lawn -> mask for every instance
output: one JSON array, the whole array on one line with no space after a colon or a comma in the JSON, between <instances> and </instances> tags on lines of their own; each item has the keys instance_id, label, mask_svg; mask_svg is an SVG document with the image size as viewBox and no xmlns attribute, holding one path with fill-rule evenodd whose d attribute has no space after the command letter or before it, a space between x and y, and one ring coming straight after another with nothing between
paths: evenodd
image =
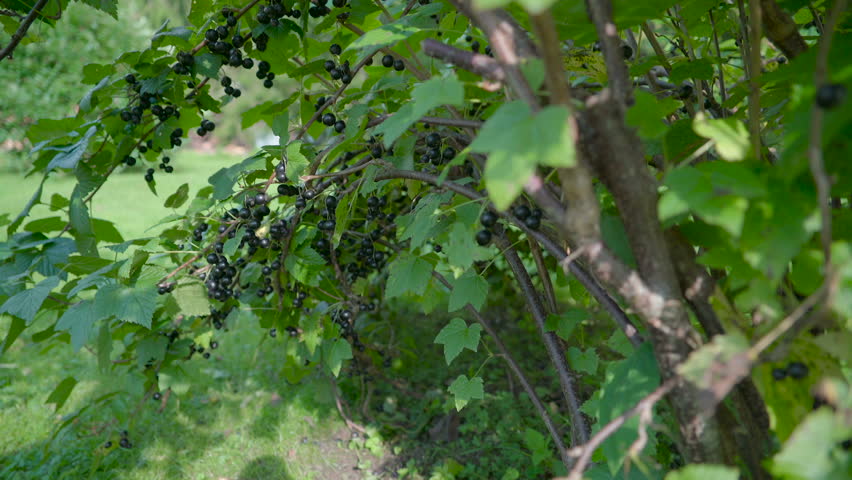
<instances>
[{"instance_id":1,"label":"lawn","mask_svg":"<svg viewBox=\"0 0 852 480\"><path fill-rule=\"evenodd\" d=\"M158 197L146 187L142 169L114 174L93 199L90 206L92 216L114 222L126 239L155 235L156 231L148 231L147 227L175 211L163 206L165 199L185 182L189 185L191 195L208 184L208 178L219 169L239 161L243 158L225 153L205 153L182 149L173 156L174 173L170 174L159 172L156 176ZM8 214L12 219L21 211L37 189L41 178L35 175L25 178L24 174L0 170L0 215ZM41 198L46 201L55 193L69 195L77 181L73 176L59 173L50 175ZM34 208L29 217L36 218L50 213L47 206L39 205ZM1 230L0 239L5 238L5 229Z\"/></svg>"}]
</instances>

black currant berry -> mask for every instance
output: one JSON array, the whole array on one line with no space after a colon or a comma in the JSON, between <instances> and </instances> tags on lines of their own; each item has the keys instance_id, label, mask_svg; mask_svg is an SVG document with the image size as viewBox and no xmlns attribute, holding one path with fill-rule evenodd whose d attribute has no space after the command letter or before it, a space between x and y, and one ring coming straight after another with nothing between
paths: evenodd
<instances>
[{"instance_id":1,"label":"black currant berry","mask_svg":"<svg viewBox=\"0 0 852 480\"><path fill-rule=\"evenodd\" d=\"M400 59L396 59L393 64L393 68L397 71L402 71L405 69L405 65L403 61Z\"/></svg>"},{"instance_id":2,"label":"black currant berry","mask_svg":"<svg viewBox=\"0 0 852 480\"><path fill-rule=\"evenodd\" d=\"M489 210L485 210L482 214L480 218L480 223L485 227L490 227L496 224L498 217L495 213Z\"/></svg>"},{"instance_id":3,"label":"black currant berry","mask_svg":"<svg viewBox=\"0 0 852 480\"><path fill-rule=\"evenodd\" d=\"M442 153L442 156L443 160L447 160L447 161L451 160L456 157L456 152L454 148L452 147L446 147Z\"/></svg>"},{"instance_id":4,"label":"black currant berry","mask_svg":"<svg viewBox=\"0 0 852 480\"><path fill-rule=\"evenodd\" d=\"M132 74L127 74L124 78L127 83L130 84L135 84L137 81L136 77Z\"/></svg>"},{"instance_id":5,"label":"black currant berry","mask_svg":"<svg viewBox=\"0 0 852 480\"><path fill-rule=\"evenodd\" d=\"M330 210L334 210L338 204L338 200L334 195L330 195L326 197L325 202L326 208Z\"/></svg>"},{"instance_id":6,"label":"black currant berry","mask_svg":"<svg viewBox=\"0 0 852 480\"><path fill-rule=\"evenodd\" d=\"M426 136L425 142L426 141L427 146L432 147L439 147L441 144L441 136L437 133L431 133Z\"/></svg>"},{"instance_id":7,"label":"black currant berry","mask_svg":"<svg viewBox=\"0 0 852 480\"><path fill-rule=\"evenodd\" d=\"M437 244L433 246L433 250L437 253L441 253L442 251L442 246Z\"/></svg>"},{"instance_id":8,"label":"black currant berry","mask_svg":"<svg viewBox=\"0 0 852 480\"><path fill-rule=\"evenodd\" d=\"M513 214L521 220L524 220L531 215L530 209L525 205L518 205L513 208Z\"/></svg>"},{"instance_id":9,"label":"black currant berry","mask_svg":"<svg viewBox=\"0 0 852 480\"><path fill-rule=\"evenodd\" d=\"M155 400L156 401L161 399L162 398L162 394L159 392L155 392L152 396L153 400Z\"/></svg>"},{"instance_id":10,"label":"black currant berry","mask_svg":"<svg viewBox=\"0 0 852 480\"><path fill-rule=\"evenodd\" d=\"M324 69L329 72L337 67L334 61L330 60L326 60L324 63Z\"/></svg>"},{"instance_id":11,"label":"black currant berry","mask_svg":"<svg viewBox=\"0 0 852 480\"><path fill-rule=\"evenodd\" d=\"M792 362L786 367L787 375L794 379L800 380L804 378L808 375L809 371L808 367L804 364L800 362Z\"/></svg>"},{"instance_id":12,"label":"black currant berry","mask_svg":"<svg viewBox=\"0 0 852 480\"><path fill-rule=\"evenodd\" d=\"M330 113L325 113L322 117L322 123L326 125L327 126L331 126L335 124L336 120L336 118L334 114Z\"/></svg>"},{"instance_id":13,"label":"black currant berry","mask_svg":"<svg viewBox=\"0 0 852 480\"><path fill-rule=\"evenodd\" d=\"M480 45L478 41L473 41L471 44L471 50L476 53L478 53L480 48Z\"/></svg>"},{"instance_id":14,"label":"black currant berry","mask_svg":"<svg viewBox=\"0 0 852 480\"><path fill-rule=\"evenodd\" d=\"M382 156L383 151L380 145L376 145L371 148L371 156L376 159L381 158Z\"/></svg>"},{"instance_id":15,"label":"black currant berry","mask_svg":"<svg viewBox=\"0 0 852 480\"><path fill-rule=\"evenodd\" d=\"M120 447L127 449L133 448L132 447L132 445L128 438L124 437L120 439L119 443Z\"/></svg>"},{"instance_id":16,"label":"black currant berry","mask_svg":"<svg viewBox=\"0 0 852 480\"><path fill-rule=\"evenodd\" d=\"M540 226L541 222L541 218L539 217L533 216L531 215L525 219L524 220L524 224L529 228L533 230L537 230Z\"/></svg>"},{"instance_id":17,"label":"black currant berry","mask_svg":"<svg viewBox=\"0 0 852 480\"><path fill-rule=\"evenodd\" d=\"M829 109L836 107L844 101L846 94L846 89L844 85L840 84L825 84L818 88L815 101L820 108Z\"/></svg>"},{"instance_id":18,"label":"black currant berry","mask_svg":"<svg viewBox=\"0 0 852 480\"><path fill-rule=\"evenodd\" d=\"M213 29L210 29L205 32L205 39L209 42L215 42L220 39L217 31Z\"/></svg>"},{"instance_id":19,"label":"black currant berry","mask_svg":"<svg viewBox=\"0 0 852 480\"><path fill-rule=\"evenodd\" d=\"M334 123L334 128L337 133L341 133L345 130L346 126L345 122L341 120L339 120Z\"/></svg>"},{"instance_id":20,"label":"black currant berry","mask_svg":"<svg viewBox=\"0 0 852 480\"><path fill-rule=\"evenodd\" d=\"M390 68L394 66L394 58L392 55L388 54L382 57L382 65L387 68Z\"/></svg>"},{"instance_id":21,"label":"black currant berry","mask_svg":"<svg viewBox=\"0 0 852 480\"><path fill-rule=\"evenodd\" d=\"M341 54L342 53L342 49L340 45L335 43L330 46L329 51L331 54L336 56Z\"/></svg>"},{"instance_id":22,"label":"black currant berry","mask_svg":"<svg viewBox=\"0 0 852 480\"><path fill-rule=\"evenodd\" d=\"M772 370L772 375L775 380L778 381L782 380L786 378L788 374L787 370L782 368L776 368Z\"/></svg>"},{"instance_id":23,"label":"black currant berry","mask_svg":"<svg viewBox=\"0 0 852 480\"><path fill-rule=\"evenodd\" d=\"M490 243L492 236L491 232L487 230L480 230L475 237L476 243L481 246L484 246Z\"/></svg>"},{"instance_id":24,"label":"black currant berry","mask_svg":"<svg viewBox=\"0 0 852 480\"><path fill-rule=\"evenodd\" d=\"M113 445L111 441L107 441L104 445L104 448L108 449L112 447L112 445Z\"/></svg>"},{"instance_id":25,"label":"black currant berry","mask_svg":"<svg viewBox=\"0 0 852 480\"><path fill-rule=\"evenodd\" d=\"M270 337L275 338L277 335L277 329L275 328L271 328L269 331L269 333Z\"/></svg>"}]
</instances>

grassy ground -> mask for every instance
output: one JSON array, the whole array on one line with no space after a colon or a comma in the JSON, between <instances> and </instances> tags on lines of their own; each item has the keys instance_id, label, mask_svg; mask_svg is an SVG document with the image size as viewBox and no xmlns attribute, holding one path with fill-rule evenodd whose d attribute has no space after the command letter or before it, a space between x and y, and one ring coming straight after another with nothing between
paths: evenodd
<instances>
[{"instance_id":1,"label":"grassy ground","mask_svg":"<svg viewBox=\"0 0 852 480\"><path fill-rule=\"evenodd\" d=\"M113 175L93 200L90 206L92 216L114 222L126 239L154 235L157 231L147 231L147 226L174 212L162 205L166 198L184 183L189 183L190 196L208 184L208 177L223 167L229 166L243 158L223 153L201 153L185 149L173 156L174 173L170 174L160 172L156 175L158 196L154 196L145 185L144 170L138 169ZM20 173L0 171L0 215L8 214L12 219L21 211L38 187L41 178L36 176L26 178ZM68 196L77 182L73 176L56 174L49 177L42 198L46 202L55 192ZM35 206L31 214L32 219L45 215L50 212L46 205ZM0 239L5 238L5 229L1 229Z\"/></svg>"},{"instance_id":2,"label":"grassy ground","mask_svg":"<svg viewBox=\"0 0 852 480\"><path fill-rule=\"evenodd\" d=\"M48 355L40 354L41 345L20 339L3 358L0 367L0 441L0 479L86 479L97 461L100 465L92 478L129 480L202 479L230 480L364 478L355 467L380 464L367 451L349 447L351 439L335 408L327 379L319 378L298 386L289 386L275 363L286 339L270 339L258 348L258 341L265 333L253 325L241 325L238 331L230 332L212 358L192 360L197 371L190 391L181 397L173 396L166 402L149 400L139 405L141 394L134 386L135 378L122 379L98 374L94 356L86 352L74 353L68 346L58 347ZM68 375L82 379L66 405L58 412L44 401L56 384ZM49 439L59 424L93 399L114 391L120 392L100 407L89 409L50 443ZM132 448L104 450L105 441L118 445L122 430L128 430ZM4 336L9 321L0 319L0 337ZM125 414L139 408L137 417Z\"/></svg>"}]
</instances>

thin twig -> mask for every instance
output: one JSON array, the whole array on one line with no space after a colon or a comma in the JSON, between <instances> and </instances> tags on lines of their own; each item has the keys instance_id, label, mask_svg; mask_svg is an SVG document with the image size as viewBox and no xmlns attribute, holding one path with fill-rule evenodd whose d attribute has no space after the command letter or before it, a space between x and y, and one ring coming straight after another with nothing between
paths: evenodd
<instances>
[{"instance_id":1,"label":"thin twig","mask_svg":"<svg viewBox=\"0 0 852 480\"><path fill-rule=\"evenodd\" d=\"M563 462L566 468L570 468L572 462L564 445L562 437L548 411L536 393L529 379L525 374L498 335L494 328L477 309L468 303L465 308L479 323L494 342L501 356L506 362L528 396L551 436ZM451 285L442 275L434 271L432 276L449 289Z\"/></svg>"},{"instance_id":2,"label":"thin twig","mask_svg":"<svg viewBox=\"0 0 852 480\"><path fill-rule=\"evenodd\" d=\"M760 127L761 116L760 105L760 96L761 92L758 80L762 69L761 52L762 22L761 2L753 0L749 2L749 81L749 124L755 158L760 161L762 145Z\"/></svg>"},{"instance_id":3,"label":"thin twig","mask_svg":"<svg viewBox=\"0 0 852 480\"><path fill-rule=\"evenodd\" d=\"M824 118L824 110L814 103L811 112L808 153L809 166L817 188L818 204L820 209L822 220L821 239L824 257L825 273L826 277L830 276L832 270L831 261L832 226L832 217L830 201L831 182L824 167L822 147L822 138ZM828 76L828 58L835 29L841 13L845 11L846 0L835 0L828 17L825 32L821 38L818 49L814 75L814 84L818 89L826 83ZM829 291L829 299L833 296L833 287Z\"/></svg>"},{"instance_id":4,"label":"thin twig","mask_svg":"<svg viewBox=\"0 0 852 480\"><path fill-rule=\"evenodd\" d=\"M727 100L727 93L725 85L723 64L719 41L718 38L718 34L712 8L709 12L709 17L713 34L713 39L715 48L719 63L718 66L718 73L721 103L724 107L720 109L722 118L726 118L727 114L724 104Z\"/></svg>"},{"instance_id":5,"label":"thin twig","mask_svg":"<svg viewBox=\"0 0 852 480\"><path fill-rule=\"evenodd\" d=\"M33 7L29 14L24 18L15 33L11 37L8 45L1 50L0 51L0 61L11 55L14 50L22 40L30 27L40 13L43 7L47 4L48 0L39 0Z\"/></svg>"}]
</instances>

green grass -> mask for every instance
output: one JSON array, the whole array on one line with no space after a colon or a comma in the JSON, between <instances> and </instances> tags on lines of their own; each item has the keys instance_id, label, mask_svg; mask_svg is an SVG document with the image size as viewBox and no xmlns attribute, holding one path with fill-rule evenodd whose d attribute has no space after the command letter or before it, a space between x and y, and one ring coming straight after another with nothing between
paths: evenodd
<instances>
[{"instance_id":1,"label":"green grass","mask_svg":"<svg viewBox=\"0 0 852 480\"><path fill-rule=\"evenodd\" d=\"M139 168L114 174L94 197L90 205L90 216L114 222L126 240L154 235L165 226L149 231L148 226L176 211L163 206L165 199L184 183L189 183L191 199L200 188L208 185L208 178L222 167L230 166L243 158L223 153L201 153L184 149L172 156L173 173L168 175L159 170L156 175L158 197L148 190L143 177L145 170ZM38 187L41 177L36 175L26 177L21 173L5 171L0 173L0 215L7 214L14 219L24 207ZM42 200L47 204L52 195L56 193L69 197L77 180L69 174L52 174L45 184ZM31 219L57 215L44 204L34 207L24 225ZM0 239L5 238L5 229L1 229Z\"/></svg>"},{"instance_id":2,"label":"green grass","mask_svg":"<svg viewBox=\"0 0 852 480\"><path fill-rule=\"evenodd\" d=\"M189 362L195 370L191 390L182 396L172 395L161 413L159 401L143 400L140 377L121 378L97 372L96 358L84 350L76 354L64 345L45 355L40 344L20 339L3 357L0 367L0 432L0 479L86 479L94 463L101 462L93 478L138 480L179 479L296 479L361 478L353 469L359 462L359 452L348 448L349 435L334 406L327 379L321 377L297 386L288 385L279 366L287 339L265 337L262 329L245 323L220 338L221 346L208 361L199 357ZM65 406L58 412L44 402L49 392L66 376L76 376L80 381ZM120 392L108 401L86 411L48 446L48 439L62 421L96 398L113 391ZM133 448L102 449L108 439L117 444L122 430L127 428ZM9 321L0 319L0 337L4 336ZM258 347L258 340L268 338ZM138 415L127 414L138 409Z\"/></svg>"}]
</instances>

